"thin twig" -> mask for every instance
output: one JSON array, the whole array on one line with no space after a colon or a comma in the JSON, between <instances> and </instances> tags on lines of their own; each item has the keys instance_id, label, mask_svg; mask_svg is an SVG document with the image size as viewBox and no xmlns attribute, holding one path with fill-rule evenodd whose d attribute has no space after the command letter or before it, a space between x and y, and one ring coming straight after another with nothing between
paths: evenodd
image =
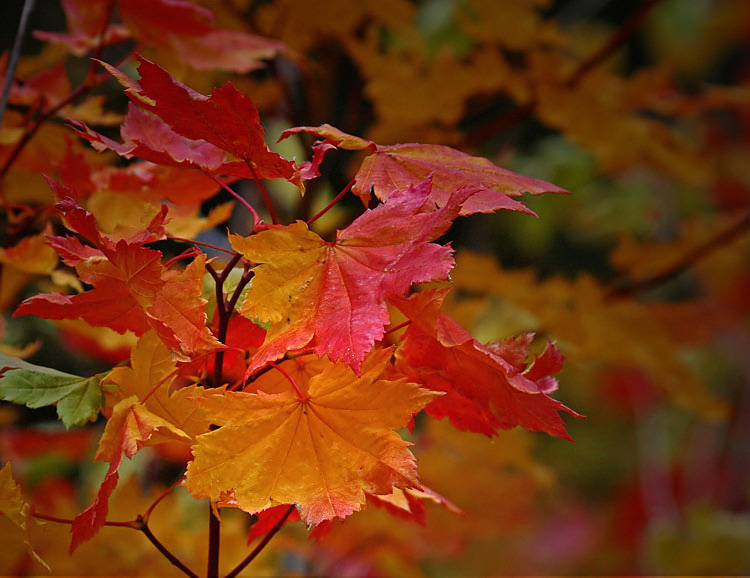
<instances>
[{"instance_id":1,"label":"thin twig","mask_svg":"<svg viewBox=\"0 0 750 578\"><path fill-rule=\"evenodd\" d=\"M32 514L35 518L47 521L64 524L72 525L74 521L73 519L63 518L40 513L33 511ZM122 527L136 529L137 521L119 522L121 521L105 521L102 525L116 527Z\"/></svg>"},{"instance_id":2,"label":"thin twig","mask_svg":"<svg viewBox=\"0 0 750 578\"><path fill-rule=\"evenodd\" d=\"M167 549L153 534L145 521L139 515L136 521L137 521L139 526L133 528L140 530L146 537L170 563L182 571L188 576L192 578L199 578L199 576L188 568L184 563Z\"/></svg>"},{"instance_id":3,"label":"thin twig","mask_svg":"<svg viewBox=\"0 0 750 578\"><path fill-rule=\"evenodd\" d=\"M292 505L291 504L286 512L266 534L262 540L250 554L244 559L230 572L223 578L234 578L249 564L255 559L273 537L281 528L296 506Z\"/></svg>"},{"instance_id":4,"label":"thin twig","mask_svg":"<svg viewBox=\"0 0 750 578\"><path fill-rule=\"evenodd\" d=\"M173 491L185 478L185 474L184 474L179 478L168 488L151 504L142 517L144 523L147 523L149 519L151 514L157 505Z\"/></svg>"},{"instance_id":5,"label":"thin twig","mask_svg":"<svg viewBox=\"0 0 750 578\"><path fill-rule=\"evenodd\" d=\"M167 236L167 239L179 242L183 242L190 243L201 246L213 249L214 250L226 253L234 256L238 253L215 245L186 238L175 236Z\"/></svg>"},{"instance_id":6,"label":"thin twig","mask_svg":"<svg viewBox=\"0 0 750 578\"><path fill-rule=\"evenodd\" d=\"M269 361L268 364L277 370L290 382L299 398L303 402L305 402L307 398L306 397L301 390L294 379L280 366L273 361Z\"/></svg>"},{"instance_id":7,"label":"thin twig","mask_svg":"<svg viewBox=\"0 0 750 578\"><path fill-rule=\"evenodd\" d=\"M192 578L200 578L193 572L178 558L167 549L153 534L142 516L138 515L134 521L122 522L106 521L102 524L105 526L128 528L142 532L146 537L159 551L168 561ZM47 521L66 524L72 524L74 520L33 512L32 514L35 518Z\"/></svg>"},{"instance_id":8,"label":"thin twig","mask_svg":"<svg viewBox=\"0 0 750 578\"><path fill-rule=\"evenodd\" d=\"M278 219L276 214L270 197L265 187L262 182L258 176L256 171L250 162L246 160L245 163L250 170L256 183L258 186L263 198L272 220L272 224L278 224Z\"/></svg>"}]
</instances>

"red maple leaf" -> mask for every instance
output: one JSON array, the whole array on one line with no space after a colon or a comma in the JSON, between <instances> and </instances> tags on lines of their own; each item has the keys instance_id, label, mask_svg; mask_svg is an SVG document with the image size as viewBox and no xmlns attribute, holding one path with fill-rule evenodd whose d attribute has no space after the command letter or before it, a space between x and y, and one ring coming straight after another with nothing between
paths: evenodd
<instances>
[{"instance_id":1,"label":"red maple leaf","mask_svg":"<svg viewBox=\"0 0 750 578\"><path fill-rule=\"evenodd\" d=\"M138 54L140 81L136 82L109 65L104 65L126 89L126 93L136 105L155 115L176 133L192 141L204 141L231 155L236 159L216 167L211 167L213 171L240 178L263 179L285 178L301 187L301 180L296 165L268 149L264 139L265 132L261 124L258 111L250 98L239 91L230 83L213 91L210 96L205 96L177 81L164 69ZM147 146L142 138L136 144ZM162 139L158 144L165 145ZM97 139L89 135L90 140Z\"/></svg>"},{"instance_id":2,"label":"red maple leaf","mask_svg":"<svg viewBox=\"0 0 750 578\"><path fill-rule=\"evenodd\" d=\"M412 379L432 390L446 392L426 407L424 411L436 418L447 417L457 429L493 435L499 429L508 429L519 426L531 431L543 431L553 436L570 439L559 413L565 411L575 416L579 415L547 395L556 388L556 380L549 375L561 369L563 357L550 342L542 355L529 365L522 361L528 356L528 339L508 340L499 344L484 346L439 310L448 290L432 290L415 294L409 298L394 300L395 305L411 320L397 352L397 368Z\"/></svg>"}]
</instances>

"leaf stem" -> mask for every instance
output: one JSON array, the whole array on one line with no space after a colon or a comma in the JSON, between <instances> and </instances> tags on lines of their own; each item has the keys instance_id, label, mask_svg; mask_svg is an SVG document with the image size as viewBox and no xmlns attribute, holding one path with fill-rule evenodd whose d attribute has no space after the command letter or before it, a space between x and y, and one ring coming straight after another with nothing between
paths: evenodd
<instances>
[{"instance_id":1,"label":"leaf stem","mask_svg":"<svg viewBox=\"0 0 750 578\"><path fill-rule=\"evenodd\" d=\"M172 492L185 478L185 474L183 474L153 502L142 516L143 522L147 523L149 519L151 514L158 504Z\"/></svg>"},{"instance_id":2,"label":"leaf stem","mask_svg":"<svg viewBox=\"0 0 750 578\"><path fill-rule=\"evenodd\" d=\"M214 181L252 213L254 221L253 226L254 231L258 226L262 224L262 220L255 209L254 209L250 203L225 183L214 175L203 170L203 173Z\"/></svg>"},{"instance_id":3,"label":"leaf stem","mask_svg":"<svg viewBox=\"0 0 750 578\"><path fill-rule=\"evenodd\" d=\"M179 368L176 368L168 374L155 385L146 395L141 401L140 399L139 405L145 404L148 399L168 380L176 376L179 371Z\"/></svg>"},{"instance_id":4,"label":"leaf stem","mask_svg":"<svg viewBox=\"0 0 750 578\"><path fill-rule=\"evenodd\" d=\"M274 362L270 361L269 360L268 364L277 370L290 382L301 401L304 402L308 399L303 393L299 387L294 379L280 366Z\"/></svg>"},{"instance_id":5,"label":"leaf stem","mask_svg":"<svg viewBox=\"0 0 750 578\"><path fill-rule=\"evenodd\" d=\"M167 239L179 242L184 242L206 247L218 251L233 255L237 254L236 252L214 245L207 243L181 237L175 236L167 236Z\"/></svg>"},{"instance_id":6,"label":"leaf stem","mask_svg":"<svg viewBox=\"0 0 750 578\"><path fill-rule=\"evenodd\" d=\"M223 577L225 578L234 578L250 563L255 559L273 537L281 528L296 506L290 505L288 509L285 513L267 533L261 541L251 553L244 559L230 572Z\"/></svg>"},{"instance_id":7,"label":"leaf stem","mask_svg":"<svg viewBox=\"0 0 750 578\"><path fill-rule=\"evenodd\" d=\"M326 213L337 203L341 200L352 187L355 182L354 177L344 188L342 191L337 194L335 198L316 214L305 222L309 225L315 221Z\"/></svg>"},{"instance_id":8,"label":"leaf stem","mask_svg":"<svg viewBox=\"0 0 750 578\"><path fill-rule=\"evenodd\" d=\"M384 335L387 335L410 325L412 322L411 320L407 320L385 331Z\"/></svg>"},{"instance_id":9,"label":"leaf stem","mask_svg":"<svg viewBox=\"0 0 750 578\"><path fill-rule=\"evenodd\" d=\"M257 184L262 195L267 208L271 217L273 224L278 224L278 219L276 214L274 208L267 190L258 176L256 171L252 164L246 160L245 163L250 170L252 174L254 179Z\"/></svg>"}]
</instances>

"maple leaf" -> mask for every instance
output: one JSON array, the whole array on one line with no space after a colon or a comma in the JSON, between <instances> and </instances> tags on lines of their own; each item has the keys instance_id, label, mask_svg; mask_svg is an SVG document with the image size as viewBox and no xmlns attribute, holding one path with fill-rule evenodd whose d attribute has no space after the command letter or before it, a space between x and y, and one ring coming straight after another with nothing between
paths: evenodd
<instances>
[{"instance_id":1,"label":"maple leaf","mask_svg":"<svg viewBox=\"0 0 750 578\"><path fill-rule=\"evenodd\" d=\"M365 500L365 493L388 494L395 488L419 487L415 462L404 441L394 430L401 428L437 394L400 379L396 381L382 379L381 375L389 362L392 350L378 350L365 360L360 378L344 365L326 362L323 370L307 380L297 382L302 398L288 385L285 392L269 393L263 391L264 375L256 381L258 393L228 392L209 393L200 400L220 429L199 436L193 449L194 461L189 464L185 485L196 498L207 497L255 514L277 504L296 504L303 521L310 526L336 517L343 518L360 509ZM291 367L300 360L283 362L280 367Z\"/></svg>"},{"instance_id":2,"label":"maple leaf","mask_svg":"<svg viewBox=\"0 0 750 578\"><path fill-rule=\"evenodd\" d=\"M14 316L31 314L50 319L82 319L92 325L109 327L120 333L127 331L140 335L153 327L172 350L188 355L197 351L214 349L221 346L205 324L206 318L202 293L202 280L205 264L204 254L196 259L182 271L167 271L161 264L162 253L140 246L161 235L165 211L161 211L149 226L128 238L116 240L100 232L93 215L79 206L69 195L66 187L50 181L59 199L57 206L67 227L92 241L98 248L89 247L72 237L52 237L49 241L68 264L75 267L80 280L93 286L93 289L75 295L55 294L37 294L24 301L14 312Z\"/></svg>"},{"instance_id":3,"label":"maple leaf","mask_svg":"<svg viewBox=\"0 0 750 578\"><path fill-rule=\"evenodd\" d=\"M193 141L205 141L238 159L215 167L214 171L241 178L262 179L284 178L302 188L302 183L294 163L269 150L264 139L265 132L261 124L258 111L251 99L239 91L230 83L213 91L210 96L205 96L177 81L164 69L138 54L140 81L137 83L109 65L104 65L125 88L128 95L135 104L156 115L176 133ZM139 139L138 144L145 146Z\"/></svg>"},{"instance_id":4,"label":"maple leaf","mask_svg":"<svg viewBox=\"0 0 750 578\"><path fill-rule=\"evenodd\" d=\"M129 30L139 42L162 49L198 70L225 70L243 74L264 67L263 60L272 58L284 49L284 45L278 41L238 31L215 27L213 13L205 8L184 0L121 0L118 4L118 11Z\"/></svg>"},{"instance_id":5,"label":"maple leaf","mask_svg":"<svg viewBox=\"0 0 750 578\"><path fill-rule=\"evenodd\" d=\"M117 392L107 394L107 405L113 405L125 398L135 395L150 412L186 434L190 439L176 440L187 444L199 434L208 431L211 422L205 417L193 398L203 395L203 388L194 386L185 387L171 391L177 372L177 366L169 349L158 337L155 331L150 331L140 337L131 354L130 367L116 367L109 374L107 380L119 386ZM152 438L150 442L155 443L159 438Z\"/></svg>"},{"instance_id":6,"label":"maple leaf","mask_svg":"<svg viewBox=\"0 0 750 578\"><path fill-rule=\"evenodd\" d=\"M345 229L338 231L334 242L326 242L300 221L289 226L275 226L250 237L230 235L232 247L257 265L252 285L241 309L243 315L270 323L265 342L252 359L249 372L293 349L300 349L316 337L315 351L320 356L326 354L335 361L342 360L357 371L366 354L382 336L389 317L385 301L390 295L401 296L415 283L444 279L453 265L452 248L429 243L445 232L457 214L464 196L457 194L442 208L435 210L430 198L431 184L428 180L402 194L393 194L386 203L364 213Z\"/></svg>"},{"instance_id":7,"label":"maple leaf","mask_svg":"<svg viewBox=\"0 0 750 578\"><path fill-rule=\"evenodd\" d=\"M395 304L412 322L402 337L402 342L397 353L397 368L410 378L436 391L444 391L446 395L434 401L426 408L426 412L436 418L448 417L455 428L492 435L500 428L507 429L519 426L531 431L543 431L553 436L570 439L559 413L562 410L579 417L577 413L547 395L557 387L556 381L548 375L562 367L562 356L551 344L527 369L517 363L519 347L524 348L524 341L508 342L493 346L485 346L476 341L471 335L439 310L448 290L434 290L415 294L407 299L394 300ZM509 349L515 351L510 361L503 356Z\"/></svg>"},{"instance_id":8,"label":"maple leaf","mask_svg":"<svg viewBox=\"0 0 750 578\"><path fill-rule=\"evenodd\" d=\"M0 353L0 399L25 405L31 409L56 404L57 414L67 429L75 425L81 425L96 418L103 401L101 386L102 374L91 377L82 377L40 366Z\"/></svg>"},{"instance_id":9,"label":"maple leaf","mask_svg":"<svg viewBox=\"0 0 750 578\"><path fill-rule=\"evenodd\" d=\"M377 507L382 507L393 516L412 521L425 527L425 501L429 500L442 506L455 514L464 515L463 511L449 500L426 486L419 488L394 488L393 492L387 495L377 495L367 494L368 501Z\"/></svg>"},{"instance_id":10,"label":"maple leaf","mask_svg":"<svg viewBox=\"0 0 750 578\"><path fill-rule=\"evenodd\" d=\"M102 435L94 461L109 462L110 466L106 474L94 501L89 507L75 517L71 529L72 537L70 549L71 553L83 542L93 537L105 523L108 511L108 501L117 484L119 477L118 471L124 455L131 459L143 447L149 443L162 442L166 437L178 441L189 442L190 438L186 433L148 410L144 405L140 404L137 396L133 395L122 400L115 405ZM157 432L162 435L155 440L151 439Z\"/></svg>"},{"instance_id":11,"label":"maple leaf","mask_svg":"<svg viewBox=\"0 0 750 578\"><path fill-rule=\"evenodd\" d=\"M497 166L485 158L472 156L452 148L440 145L410 143L390 145L381 145L346 133L325 123L319 127L296 127L282 132L281 139L300 132L310 133L323 139L318 146L330 145L349 150L368 150L372 153L364 159L356 175L352 190L367 206L373 190L378 199L385 202L395 191L404 191L432 175L433 185L432 197L438 206L446 206L451 196L462 190L471 191L461 206L460 215L468 215L480 212L493 212L499 209L508 209L533 214L531 210L512 198L527 192L532 194L553 193L566 193L564 189L543 181L523 176Z\"/></svg>"},{"instance_id":12,"label":"maple leaf","mask_svg":"<svg viewBox=\"0 0 750 578\"><path fill-rule=\"evenodd\" d=\"M100 44L107 45L120 42L130 37L127 28L121 24L107 24L106 19L110 17L109 0L62 0L61 4L64 10L69 33L57 33L42 31L34 31L34 36L40 40L63 45L73 54L80 57ZM106 29L103 35L102 30L106 25Z\"/></svg>"},{"instance_id":13,"label":"maple leaf","mask_svg":"<svg viewBox=\"0 0 750 578\"><path fill-rule=\"evenodd\" d=\"M30 523L33 522L31 506L23 500L20 486L12 476L12 467L11 462L7 462L0 470L0 513L6 516L17 527L23 532L23 540L28 552L37 564L43 566L49 573L51 570L47 563L37 554L32 545L29 536Z\"/></svg>"}]
</instances>

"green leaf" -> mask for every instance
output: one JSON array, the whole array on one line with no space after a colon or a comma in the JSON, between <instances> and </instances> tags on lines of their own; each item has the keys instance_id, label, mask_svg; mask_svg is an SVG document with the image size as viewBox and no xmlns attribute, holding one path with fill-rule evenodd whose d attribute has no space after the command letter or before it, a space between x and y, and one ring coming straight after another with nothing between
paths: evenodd
<instances>
[{"instance_id":1,"label":"green leaf","mask_svg":"<svg viewBox=\"0 0 750 578\"><path fill-rule=\"evenodd\" d=\"M57 403L57 413L67 429L74 425L81 425L96 418L103 401L103 393L101 387L102 376L82 377L29 363L17 358L8 356L0 353L0 399L25 405L30 408L37 408Z\"/></svg>"}]
</instances>

